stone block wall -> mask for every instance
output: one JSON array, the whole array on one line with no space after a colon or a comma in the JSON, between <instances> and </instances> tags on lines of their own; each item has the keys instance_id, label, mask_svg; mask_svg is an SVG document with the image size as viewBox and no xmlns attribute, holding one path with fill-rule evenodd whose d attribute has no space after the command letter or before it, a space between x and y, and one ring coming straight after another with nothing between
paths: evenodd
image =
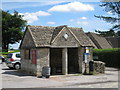
<instances>
[{"instance_id":1,"label":"stone block wall","mask_svg":"<svg viewBox=\"0 0 120 90\"><path fill-rule=\"evenodd\" d=\"M21 71L25 71L23 72L28 73L32 75L36 75L36 71L37 73L36 69L36 65L34 64L32 64L31 58L32 59L30 54L30 59L28 60L29 59L25 59L25 53L24 55L25 50L23 49L21 49Z\"/></svg>"},{"instance_id":2,"label":"stone block wall","mask_svg":"<svg viewBox=\"0 0 120 90\"><path fill-rule=\"evenodd\" d=\"M42 68L46 66L50 67L49 66L49 52L50 54L49 50L51 49L47 48L41 48L37 49L37 77L43 76L42 75Z\"/></svg>"},{"instance_id":3,"label":"stone block wall","mask_svg":"<svg viewBox=\"0 0 120 90\"><path fill-rule=\"evenodd\" d=\"M97 73L105 73L105 63L100 61L94 61L94 72Z\"/></svg>"},{"instance_id":4,"label":"stone block wall","mask_svg":"<svg viewBox=\"0 0 120 90\"><path fill-rule=\"evenodd\" d=\"M58 33L58 37L52 42L52 46L53 46L57 47L55 46L60 47L60 46L67 47L72 47L70 46L74 47L72 46L76 47L80 45L79 44L77 40L76 39L69 30L66 29L68 28L63 28L62 32L59 34ZM68 38L66 40L64 37L65 34L69 35L68 36Z\"/></svg>"}]
</instances>

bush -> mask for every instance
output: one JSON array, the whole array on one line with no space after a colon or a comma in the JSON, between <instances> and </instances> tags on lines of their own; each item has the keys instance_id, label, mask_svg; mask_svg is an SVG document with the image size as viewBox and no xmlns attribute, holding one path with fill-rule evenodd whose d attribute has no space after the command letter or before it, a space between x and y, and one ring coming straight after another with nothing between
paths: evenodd
<instances>
[{"instance_id":1,"label":"bush","mask_svg":"<svg viewBox=\"0 0 120 90\"><path fill-rule=\"evenodd\" d=\"M6 52L0 52L0 54L6 55L10 53L19 52L21 51L19 50L12 50L14 51Z\"/></svg>"},{"instance_id":2,"label":"bush","mask_svg":"<svg viewBox=\"0 0 120 90\"><path fill-rule=\"evenodd\" d=\"M6 52L0 52L0 55L4 56L6 58L9 53L20 52L20 50L12 50L14 51Z\"/></svg>"},{"instance_id":3,"label":"bush","mask_svg":"<svg viewBox=\"0 0 120 90\"><path fill-rule=\"evenodd\" d=\"M99 61L97 60L102 61L106 63L106 66L113 67L118 67L116 68L120 67L118 63L120 62L118 61L120 56L120 48L114 48L110 49L94 49L93 52L93 57L96 57L97 55L98 59L93 59L95 60Z\"/></svg>"}]
</instances>

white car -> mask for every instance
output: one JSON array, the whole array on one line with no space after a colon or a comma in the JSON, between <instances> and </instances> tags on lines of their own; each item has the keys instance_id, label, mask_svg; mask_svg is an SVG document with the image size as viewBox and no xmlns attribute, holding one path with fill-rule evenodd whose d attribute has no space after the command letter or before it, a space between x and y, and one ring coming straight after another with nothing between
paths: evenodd
<instances>
[{"instance_id":1,"label":"white car","mask_svg":"<svg viewBox=\"0 0 120 90\"><path fill-rule=\"evenodd\" d=\"M5 63L5 59L4 56L0 56L0 63L1 65L4 61Z\"/></svg>"},{"instance_id":2,"label":"white car","mask_svg":"<svg viewBox=\"0 0 120 90\"><path fill-rule=\"evenodd\" d=\"M0 64L2 64L2 58L0 58Z\"/></svg>"},{"instance_id":3,"label":"white car","mask_svg":"<svg viewBox=\"0 0 120 90\"><path fill-rule=\"evenodd\" d=\"M12 53L8 54L7 59L6 57L6 62L7 66L11 69L13 68L17 70L19 70L21 67L21 63L20 52L15 52L17 53Z\"/></svg>"}]
</instances>

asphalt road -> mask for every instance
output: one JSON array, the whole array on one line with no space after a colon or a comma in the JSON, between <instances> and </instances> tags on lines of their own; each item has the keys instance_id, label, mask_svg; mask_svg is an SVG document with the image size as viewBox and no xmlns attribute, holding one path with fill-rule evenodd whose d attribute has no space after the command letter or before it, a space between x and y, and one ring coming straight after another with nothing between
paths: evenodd
<instances>
[{"instance_id":1,"label":"asphalt road","mask_svg":"<svg viewBox=\"0 0 120 90\"><path fill-rule=\"evenodd\" d=\"M118 70L114 68L106 68L105 74L93 75L80 75L76 74L72 75L73 74L69 75L60 75L50 76L50 78L49 79L43 78L36 78L38 77L28 75L24 73L19 72L15 70L11 70L7 67L6 66L5 64L2 64L2 88L118 88Z\"/></svg>"}]
</instances>

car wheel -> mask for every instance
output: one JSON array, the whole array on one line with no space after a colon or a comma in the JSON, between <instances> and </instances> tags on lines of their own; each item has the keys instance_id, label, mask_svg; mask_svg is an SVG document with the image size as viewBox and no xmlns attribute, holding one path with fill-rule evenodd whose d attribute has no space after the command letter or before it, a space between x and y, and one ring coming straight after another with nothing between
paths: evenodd
<instances>
[{"instance_id":1,"label":"car wheel","mask_svg":"<svg viewBox=\"0 0 120 90\"><path fill-rule=\"evenodd\" d=\"M14 65L14 68L17 70L19 70L21 67L22 66L18 63Z\"/></svg>"}]
</instances>

